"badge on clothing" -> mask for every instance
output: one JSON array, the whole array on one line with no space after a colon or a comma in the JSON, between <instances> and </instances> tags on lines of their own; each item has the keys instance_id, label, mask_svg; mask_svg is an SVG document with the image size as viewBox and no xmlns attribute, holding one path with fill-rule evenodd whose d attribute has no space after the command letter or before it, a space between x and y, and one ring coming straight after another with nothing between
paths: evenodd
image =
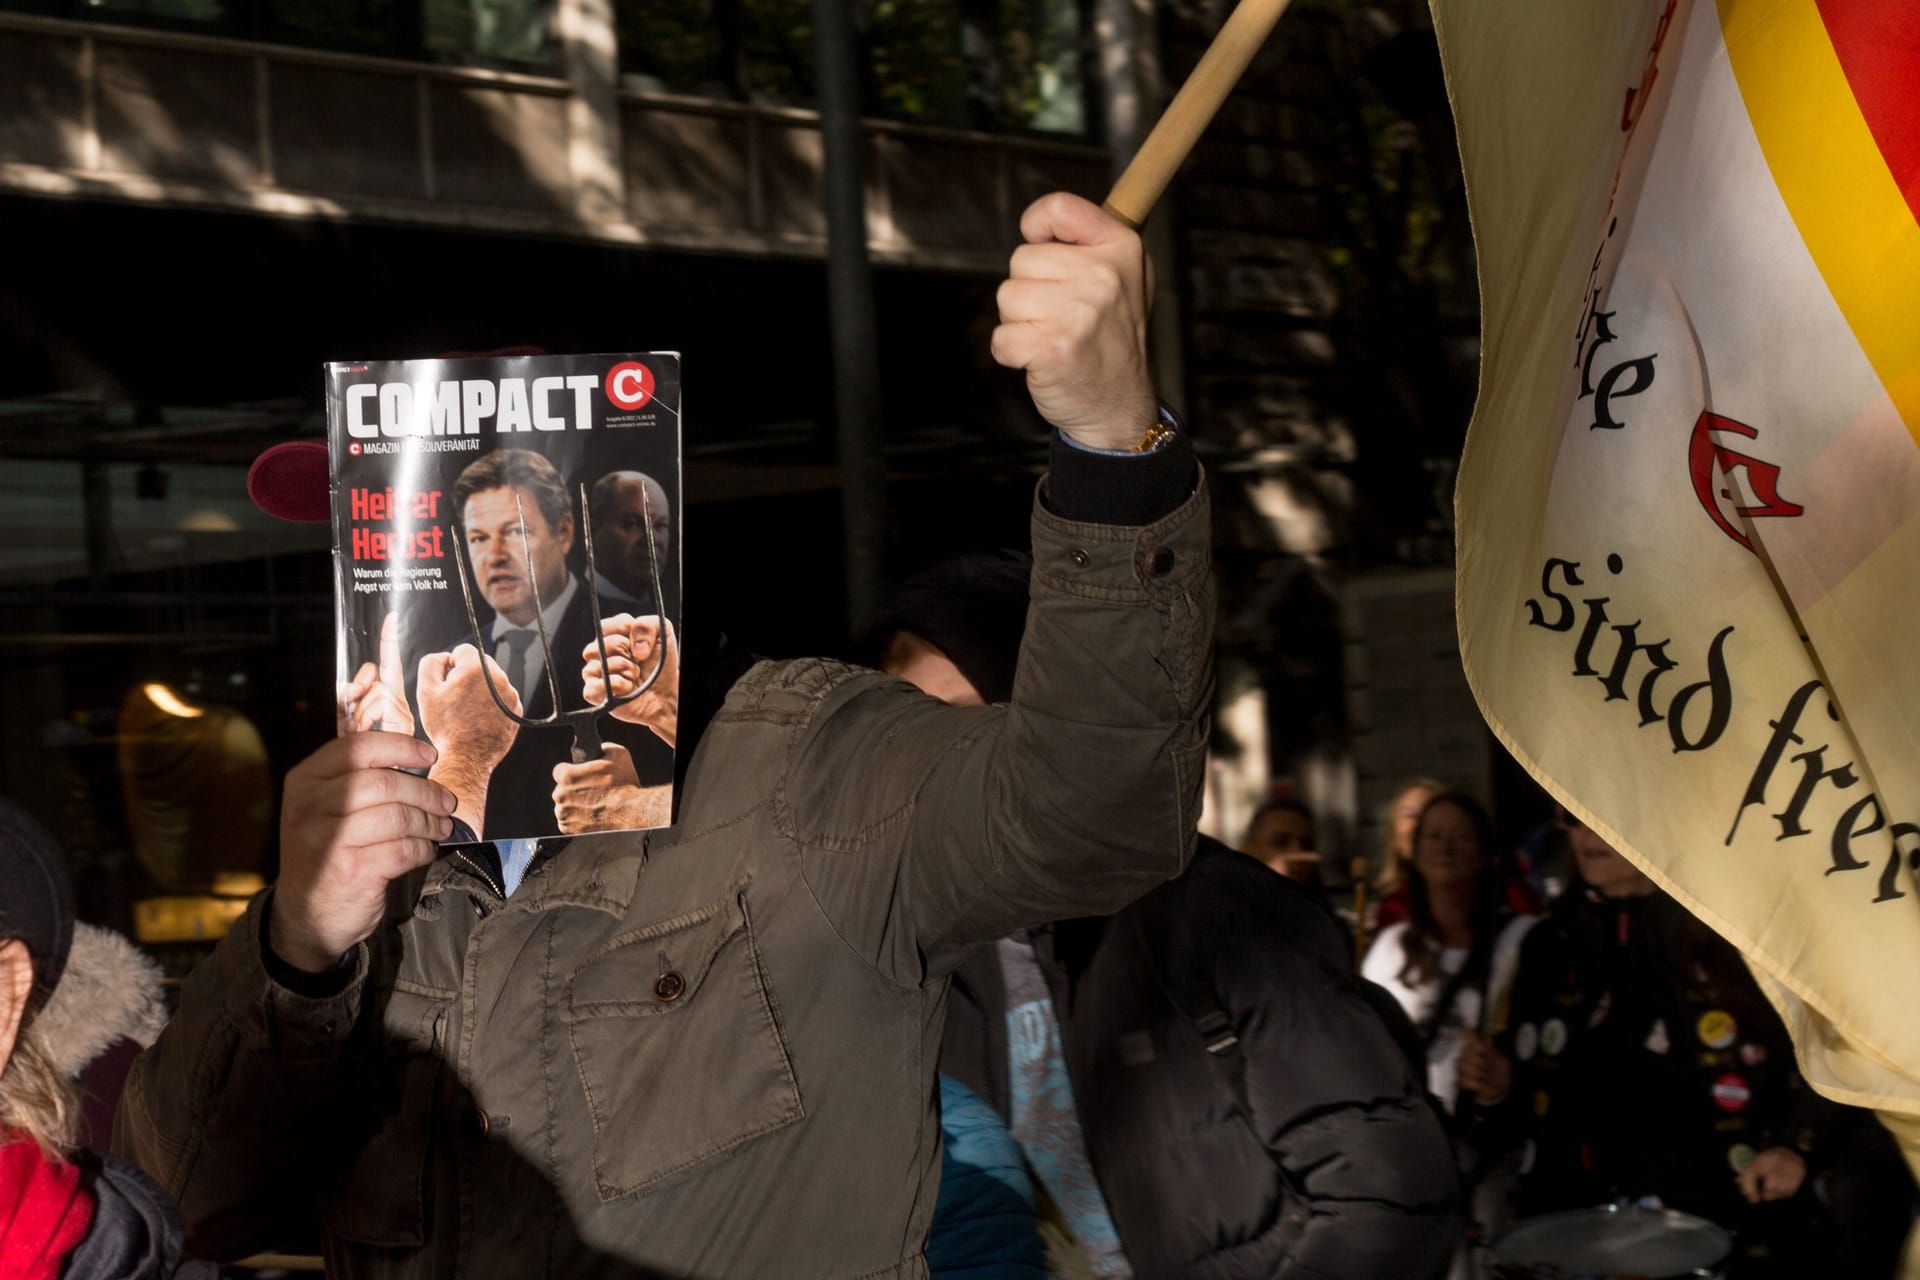
<instances>
[{"instance_id":1,"label":"badge on clothing","mask_svg":"<svg viewBox=\"0 0 1920 1280\"><path fill-rule=\"evenodd\" d=\"M1731 1113L1744 1110L1751 1098L1751 1090L1745 1078L1735 1073L1727 1073L1716 1078L1711 1088L1711 1095L1715 1103L1721 1110Z\"/></svg>"},{"instance_id":2,"label":"badge on clothing","mask_svg":"<svg viewBox=\"0 0 1920 1280\"><path fill-rule=\"evenodd\" d=\"M1541 1051L1550 1056L1556 1056L1566 1048L1568 1034L1566 1025L1561 1019L1553 1018L1541 1027L1540 1044Z\"/></svg>"},{"instance_id":3,"label":"badge on clothing","mask_svg":"<svg viewBox=\"0 0 1920 1280\"><path fill-rule=\"evenodd\" d=\"M1648 1052L1660 1055L1668 1053L1671 1047L1669 1036L1663 1019L1656 1019L1644 1043L1644 1047Z\"/></svg>"},{"instance_id":4,"label":"badge on clothing","mask_svg":"<svg viewBox=\"0 0 1920 1280\"><path fill-rule=\"evenodd\" d=\"M1734 1043L1738 1033L1737 1021L1725 1010L1713 1009L1700 1016L1696 1028L1699 1039L1706 1047L1716 1050L1726 1049Z\"/></svg>"}]
</instances>

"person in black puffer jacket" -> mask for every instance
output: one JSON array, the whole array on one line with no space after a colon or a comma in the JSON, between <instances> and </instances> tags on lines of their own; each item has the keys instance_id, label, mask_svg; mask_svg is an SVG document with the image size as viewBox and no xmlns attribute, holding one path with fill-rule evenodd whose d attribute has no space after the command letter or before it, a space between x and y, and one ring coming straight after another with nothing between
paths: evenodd
<instances>
[{"instance_id":1,"label":"person in black puffer jacket","mask_svg":"<svg viewBox=\"0 0 1920 1280\"><path fill-rule=\"evenodd\" d=\"M1208 1280L1417 1280L1444 1275L1461 1236L1460 1186L1444 1121L1426 1089L1424 1056L1407 1018L1384 991L1358 977L1339 924L1305 889L1205 836L1188 871L1111 918L1070 920L1004 940L964 963L951 980L941 1070L987 1101L1007 1123L1034 1173L1053 1274ZM867 642L879 666L948 701L1006 701L1012 689L1017 639L1026 601L1024 561L1007 555L950 561L905 584ZM935 1212L933 1240L952 1228Z\"/></svg>"},{"instance_id":2,"label":"person in black puffer jacket","mask_svg":"<svg viewBox=\"0 0 1920 1280\"><path fill-rule=\"evenodd\" d=\"M1296 885L1205 837L1188 872L1112 918L1062 922L1025 940L1046 980L1055 1026L1043 1033L1064 1062L1084 1148L1128 1269L1103 1273L1233 1280L1258 1277L1418 1278L1443 1275L1460 1236L1459 1185L1444 1124L1426 1089L1412 1029L1391 999L1355 974L1337 924ZM963 965L953 979L941 1068L995 1104L1020 1138L1019 1060L1031 1051L1010 1042L1009 1026L1035 1023L1037 1011L1007 997L1007 943Z\"/></svg>"}]
</instances>

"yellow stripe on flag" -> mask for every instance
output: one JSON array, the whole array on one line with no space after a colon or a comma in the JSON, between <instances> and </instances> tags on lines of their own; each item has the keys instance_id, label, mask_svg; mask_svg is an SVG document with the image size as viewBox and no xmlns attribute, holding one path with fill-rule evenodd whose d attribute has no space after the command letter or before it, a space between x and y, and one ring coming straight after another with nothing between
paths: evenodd
<instances>
[{"instance_id":1,"label":"yellow stripe on flag","mask_svg":"<svg viewBox=\"0 0 1920 1280\"><path fill-rule=\"evenodd\" d=\"M1814 0L1717 0L1723 38L1749 117L1776 184L1802 238L1854 334L1916 443L1920 444L1920 272L1920 230L1858 106Z\"/></svg>"}]
</instances>

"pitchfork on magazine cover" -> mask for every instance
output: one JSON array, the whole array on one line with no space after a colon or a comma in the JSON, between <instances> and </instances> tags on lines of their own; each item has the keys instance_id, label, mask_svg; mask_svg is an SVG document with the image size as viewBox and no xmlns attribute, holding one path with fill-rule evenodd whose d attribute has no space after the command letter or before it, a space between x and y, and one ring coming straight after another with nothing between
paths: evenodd
<instances>
[{"instance_id":1,"label":"pitchfork on magazine cover","mask_svg":"<svg viewBox=\"0 0 1920 1280\"><path fill-rule=\"evenodd\" d=\"M329 364L327 369L340 729L404 731L431 741L440 754L433 773L459 798L452 843L658 827L671 821L679 673L680 371L676 352L617 355L523 356Z\"/></svg>"}]
</instances>

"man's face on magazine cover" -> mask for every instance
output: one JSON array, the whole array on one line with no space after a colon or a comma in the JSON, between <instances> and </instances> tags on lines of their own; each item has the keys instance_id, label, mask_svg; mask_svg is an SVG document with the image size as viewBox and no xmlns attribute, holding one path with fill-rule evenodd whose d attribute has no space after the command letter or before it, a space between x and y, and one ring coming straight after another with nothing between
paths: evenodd
<instances>
[{"instance_id":1,"label":"man's face on magazine cover","mask_svg":"<svg viewBox=\"0 0 1920 1280\"><path fill-rule=\"evenodd\" d=\"M574 529L570 515L551 527L531 491L502 486L476 493L467 500L463 516L470 561L482 596L497 613L516 625L531 625L535 617L534 593L526 575L529 559L537 579L540 600L551 606L565 587L567 575L566 556L571 547ZM520 523L522 510L525 517L525 548L521 544Z\"/></svg>"},{"instance_id":2,"label":"man's face on magazine cover","mask_svg":"<svg viewBox=\"0 0 1920 1280\"><path fill-rule=\"evenodd\" d=\"M651 522L654 551L662 564L669 560L671 524L665 491L653 478L631 471L618 486L612 511L594 512L595 528L594 552L605 573L616 583L637 597L645 594L653 585L646 530Z\"/></svg>"}]
</instances>

